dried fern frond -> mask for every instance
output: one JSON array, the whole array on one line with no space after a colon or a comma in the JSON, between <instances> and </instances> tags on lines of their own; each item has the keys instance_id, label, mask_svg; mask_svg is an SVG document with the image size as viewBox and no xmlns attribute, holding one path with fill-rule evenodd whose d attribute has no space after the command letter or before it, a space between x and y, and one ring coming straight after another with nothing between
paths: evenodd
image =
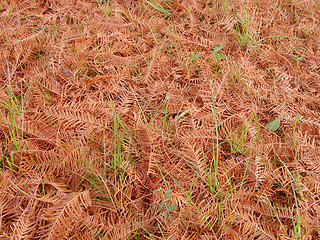
<instances>
[{"instance_id":1,"label":"dried fern frond","mask_svg":"<svg viewBox=\"0 0 320 240\"><path fill-rule=\"evenodd\" d=\"M319 154L320 81L319 68L320 16L319 5L314 1L270 1L138 0L83 1L32 0L4 1L0 5L0 37L0 238L25 239L244 239L317 239L320 233L319 216L320 165ZM281 122L276 129L269 126L275 119Z\"/></svg>"},{"instance_id":2,"label":"dried fern frond","mask_svg":"<svg viewBox=\"0 0 320 240\"><path fill-rule=\"evenodd\" d=\"M71 195L62 195L59 200L59 204L46 209L41 217L41 219L51 222L42 230L43 234L46 234L48 239L56 239L66 235L74 229L74 224L81 222L81 219L85 213L85 210L92 205L90 194L88 190L80 193Z\"/></svg>"}]
</instances>

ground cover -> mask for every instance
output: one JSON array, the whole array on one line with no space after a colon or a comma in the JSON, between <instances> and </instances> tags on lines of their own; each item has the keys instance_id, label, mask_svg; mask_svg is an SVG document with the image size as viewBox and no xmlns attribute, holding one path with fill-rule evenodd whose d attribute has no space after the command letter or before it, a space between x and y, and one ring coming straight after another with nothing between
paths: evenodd
<instances>
[{"instance_id":1,"label":"ground cover","mask_svg":"<svg viewBox=\"0 0 320 240\"><path fill-rule=\"evenodd\" d=\"M320 2L315 0L300 1L236 0L207 1L203 0L62 0L20 1L0 0L0 7L0 219L0 239L320 239L320 223Z\"/></svg>"}]
</instances>

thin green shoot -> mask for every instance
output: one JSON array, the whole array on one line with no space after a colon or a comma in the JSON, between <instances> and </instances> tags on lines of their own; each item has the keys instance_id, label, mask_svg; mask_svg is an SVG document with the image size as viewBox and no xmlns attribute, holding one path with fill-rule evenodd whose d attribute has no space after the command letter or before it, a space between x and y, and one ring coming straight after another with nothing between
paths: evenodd
<instances>
[{"instance_id":1,"label":"thin green shoot","mask_svg":"<svg viewBox=\"0 0 320 240\"><path fill-rule=\"evenodd\" d=\"M153 8L162 13L166 14L166 16L170 16L171 14L170 12L163 8L163 6L156 0L155 0L155 4L150 2L146 0L144 0L145 2Z\"/></svg>"},{"instance_id":2,"label":"thin green shoot","mask_svg":"<svg viewBox=\"0 0 320 240\"><path fill-rule=\"evenodd\" d=\"M125 174L125 170L122 169L123 164L125 161L123 158L123 152L122 145L125 140L124 137L121 132L118 125L118 123L121 127L130 139L130 135L126 129L123 123L120 119L118 115L117 115L113 106L113 105L109 104L109 105L113 112L114 118L114 127L113 131L114 135L114 152L112 161L111 162L110 161L112 170L116 172L115 181L121 184L124 178ZM118 202L117 200L116 206L118 206L122 201L125 195L124 193ZM116 199L117 192L115 189L114 194L114 199ZM130 156L128 151L127 156L127 162ZM125 193L127 190L126 188Z\"/></svg>"},{"instance_id":3,"label":"thin green shoot","mask_svg":"<svg viewBox=\"0 0 320 240\"><path fill-rule=\"evenodd\" d=\"M119 116L117 114L115 110L114 104L112 100L110 98L109 100L110 102L108 104L114 115L114 117L116 120L120 125L128 137L130 137L130 135L126 128L124 124L121 120Z\"/></svg>"},{"instance_id":4,"label":"thin green shoot","mask_svg":"<svg viewBox=\"0 0 320 240\"><path fill-rule=\"evenodd\" d=\"M299 190L299 186L296 180L286 165L281 159L273 147L273 150L275 154L278 159L282 164L285 168L288 174L290 180L292 191L294 196L294 200L296 207L297 219L297 223L293 222L294 234L298 239L300 239L302 234L301 231L302 231L301 220L300 212L297 197L298 199L296 192L296 188ZM295 186L296 184L296 187Z\"/></svg>"},{"instance_id":5,"label":"thin green shoot","mask_svg":"<svg viewBox=\"0 0 320 240\"><path fill-rule=\"evenodd\" d=\"M143 3L142 6L139 4L140 7L142 7L143 5L144 9L142 13L139 17L137 21L138 22L140 22L142 18L147 10L148 9L147 6L146 7Z\"/></svg>"},{"instance_id":6,"label":"thin green shoot","mask_svg":"<svg viewBox=\"0 0 320 240\"><path fill-rule=\"evenodd\" d=\"M100 189L101 188L96 186L101 193L106 193L111 197L106 200L112 202L113 206L117 207L121 205L128 189L125 187L128 185L124 184L123 185L124 174L120 175L119 180L118 179L116 175L114 179L116 183L111 183L114 187L114 191L112 194L104 178L99 174L97 174L94 172L95 173L90 175L93 176L100 182L98 183L103 183L103 185L106 190L106 192L101 191ZM117 189L115 186L121 186L123 190L124 187L124 192L122 193L122 190ZM116 199L118 199L117 196L120 191L122 194L119 200ZM91 181L91 180L88 179L86 180L95 185L96 185L96 183L92 182L96 180Z\"/></svg>"},{"instance_id":7,"label":"thin green shoot","mask_svg":"<svg viewBox=\"0 0 320 240\"><path fill-rule=\"evenodd\" d=\"M187 218L188 211L190 204L190 200L192 195L192 191L195 177L196 176L194 173L192 180L189 193L187 206L186 208L184 220L188 219Z\"/></svg>"},{"instance_id":8,"label":"thin green shoot","mask_svg":"<svg viewBox=\"0 0 320 240\"><path fill-rule=\"evenodd\" d=\"M240 191L243 185L246 175L251 157L253 146L253 145L258 137L259 135L260 126L258 122L257 116L254 111L254 115L256 118L256 120L258 128L257 132L250 144L250 145L247 150L251 150L249 152L248 158L247 156L248 160L247 161L245 170L241 181L239 185L240 185L239 189L237 194L239 194Z\"/></svg>"},{"instance_id":9,"label":"thin green shoot","mask_svg":"<svg viewBox=\"0 0 320 240\"><path fill-rule=\"evenodd\" d=\"M205 170L202 169L194 163L181 156L176 153L172 151L168 150L169 152L177 156L185 161L189 164L190 164L189 166L191 165L202 172L205 173ZM198 176L203 180L204 180L199 174ZM196 170L195 172L197 172Z\"/></svg>"},{"instance_id":10,"label":"thin green shoot","mask_svg":"<svg viewBox=\"0 0 320 240\"><path fill-rule=\"evenodd\" d=\"M169 187L165 178L161 170L157 164L156 164L161 176L167 190L168 188L169 190Z\"/></svg>"},{"instance_id":11,"label":"thin green shoot","mask_svg":"<svg viewBox=\"0 0 320 240\"><path fill-rule=\"evenodd\" d=\"M148 230L143 227L140 223L136 221L136 222L148 235L154 240L156 240Z\"/></svg>"},{"instance_id":12,"label":"thin green shoot","mask_svg":"<svg viewBox=\"0 0 320 240\"><path fill-rule=\"evenodd\" d=\"M205 166L205 170L204 170L192 162L183 157L172 151L168 150L171 153L175 155L185 161L188 165L197 175L208 187L211 193L215 195L219 194L220 193L221 195L222 188L217 189L216 190L212 184L212 171L208 170ZM203 172L206 176L210 180L206 181L203 176L201 176L199 172ZM194 167L199 170L199 171L196 171L193 167ZM212 151L212 149L211 148L208 152ZM204 163L206 166L205 160Z\"/></svg>"},{"instance_id":13,"label":"thin green shoot","mask_svg":"<svg viewBox=\"0 0 320 240\"><path fill-rule=\"evenodd\" d=\"M233 190L232 181L230 177L225 173L225 177L229 184L230 190L229 189L231 198L232 200L233 196Z\"/></svg>"},{"instance_id":14,"label":"thin green shoot","mask_svg":"<svg viewBox=\"0 0 320 240\"><path fill-rule=\"evenodd\" d=\"M114 152L113 161L114 159L112 166L113 170L116 170L116 168L118 164L121 160L121 140L122 140L120 135L118 131L118 122L116 117L114 114Z\"/></svg>"},{"instance_id":15,"label":"thin green shoot","mask_svg":"<svg viewBox=\"0 0 320 240\"><path fill-rule=\"evenodd\" d=\"M165 211L165 215L167 215L168 214L171 219L170 211L174 210L174 209L178 206L174 205L167 206L167 201L169 201L171 196L170 197L171 191L168 186L165 178L164 177L160 168L158 168L160 172L162 178L165 184L166 188L165 195L164 193L165 199L162 203L159 204L158 209L161 210L164 205L166 209ZM152 192L157 192L161 189L156 189Z\"/></svg>"},{"instance_id":16,"label":"thin green shoot","mask_svg":"<svg viewBox=\"0 0 320 240\"><path fill-rule=\"evenodd\" d=\"M296 174L297 182L296 182L298 190L299 190L299 192L301 200L303 200L303 196L300 188L298 184L297 183L300 183L301 182L300 177L298 166L298 152L297 147L295 134L297 125L298 117L295 118L293 133L293 137L294 151L294 159L296 163Z\"/></svg>"},{"instance_id":17,"label":"thin green shoot","mask_svg":"<svg viewBox=\"0 0 320 240\"><path fill-rule=\"evenodd\" d=\"M207 166L207 164L205 158L205 154L203 149L202 147L202 152L204 165L205 169L204 171L206 175L207 179L207 181L205 181L207 184L209 188L211 193L215 193L215 190L213 185L214 181L212 178L212 167ZM211 149L210 150L211 152Z\"/></svg>"},{"instance_id":18,"label":"thin green shoot","mask_svg":"<svg viewBox=\"0 0 320 240\"><path fill-rule=\"evenodd\" d=\"M190 60L188 66L188 70L187 75L189 75L191 70L191 67L193 63L194 62L198 59L202 57L202 55L196 55L196 53L199 43L197 43L196 47L195 47L191 56L190 55Z\"/></svg>"},{"instance_id":19,"label":"thin green shoot","mask_svg":"<svg viewBox=\"0 0 320 240\"><path fill-rule=\"evenodd\" d=\"M217 226L218 226L219 228L221 219L222 215L222 211L223 199L223 194L221 193L219 194L220 198L220 202L218 212Z\"/></svg>"},{"instance_id":20,"label":"thin green shoot","mask_svg":"<svg viewBox=\"0 0 320 240\"><path fill-rule=\"evenodd\" d=\"M145 114L144 110L143 110L141 105L140 104L139 100L138 100L136 95L131 85L129 84L131 90L134 96L139 108L142 115L144 119L146 125L147 123L148 125L148 121Z\"/></svg>"},{"instance_id":21,"label":"thin green shoot","mask_svg":"<svg viewBox=\"0 0 320 240\"><path fill-rule=\"evenodd\" d=\"M34 17L36 15L34 14L31 14L24 16L19 19L22 20L30 17Z\"/></svg>"},{"instance_id":22,"label":"thin green shoot","mask_svg":"<svg viewBox=\"0 0 320 240\"><path fill-rule=\"evenodd\" d=\"M69 169L68 170L74 174L79 176L80 177L84 180L85 180L90 183L96 188L94 189L97 189L99 193L103 193L103 192L100 188L97 183L98 181L101 185L102 184L101 180L99 178L95 173L93 175L89 170L89 178L88 178L81 174L77 172L73 171ZM92 170L89 163L87 162L85 162L86 167L90 168ZM77 189L81 184L82 180L81 181L75 189Z\"/></svg>"},{"instance_id":23,"label":"thin green shoot","mask_svg":"<svg viewBox=\"0 0 320 240\"><path fill-rule=\"evenodd\" d=\"M188 199L188 203L190 204L191 203L196 209L200 215L202 218L203 216L203 214L202 213L195 204L192 200L191 198L191 194L190 197L184 190L181 186L171 174L165 169L164 170L167 174L167 175L171 177L176 184L182 191ZM157 165L159 164L156 164L159 171L161 175L167 189L169 189L164 176L159 166Z\"/></svg>"},{"instance_id":24,"label":"thin green shoot","mask_svg":"<svg viewBox=\"0 0 320 240\"><path fill-rule=\"evenodd\" d=\"M118 185L122 187L122 190L124 187L124 191L120 190L117 192L121 192L121 196L119 200L120 201L117 201L115 205L116 207L120 205L122 205L123 201L126 196L127 190L128 192L127 183L126 185L124 181L125 177L125 173L124 170L120 176L120 180L117 181ZM116 194L115 195L116 197Z\"/></svg>"},{"instance_id":25,"label":"thin green shoot","mask_svg":"<svg viewBox=\"0 0 320 240\"><path fill-rule=\"evenodd\" d=\"M230 225L233 220L233 218L234 220L236 216L233 216L228 222L226 225L227 226L223 226L225 227L217 233L220 234Z\"/></svg>"},{"instance_id":26,"label":"thin green shoot","mask_svg":"<svg viewBox=\"0 0 320 240\"><path fill-rule=\"evenodd\" d=\"M164 205L166 209L165 211L165 215L167 215L168 214L171 219L170 211L174 210L177 206L173 205L167 206L167 202L170 198L170 195L171 191L168 186L165 178L161 170L157 165L158 168L164 183L166 187L166 190L164 196L165 196L165 200L159 204L158 209L159 210L161 210ZM156 189L152 192L157 192L161 189Z\"/></svg>"},{"instance_id":27,"label":"thin green shoot","mask_svg":"<svg viewBox=\"0 0 320 240\"><path fill-rule=\"evenodd\" d=\"M167 95L165 99L164 99L156 110L154 114L151 117L149 122L147 119L147 117L144 110L141 105L131 85L130 84L130 88L134 96L139 108L142 115L144 119L146 125L149 126L153 121L157 113L164 103L167 102L167 104L170 97L170 95L171 89L170 91ZM168 106L166 105L166 107L165 112L166 110L165 116L165 120L167 120L167 110Z\"/></svg>"},{"instance_id":28,"label":"thin green shoot","mask_svg":"<svg viewBox=\"0 0 320 240\"><path fill-rule=\"evenodd\" d=\"M125 0L125 3L128 11L131 19L132 21L133 23L134 21L134 19L130 10L130 8L127 2L127 0Z\"/></svg>"},{"instance_id":29,"label":"thin green shoot","mask_svg":"<svg viewBox=\"0 0 320 240\"><path fill-rule=\"evenodd\" d=\"M110 0L104 1L106 0L100 1L102 0L98 1L97 2L99 6L102 10L106 18L107 17L111 17L112 15L112 8L110 6ZM104 6L105 1L106 3Z\"/></svg>"},{"instance_id":30,"label":"thin green shoot","mask_svg":"<svg viewBox=\"0 0 320 240\"><path fill-rule=\"evenodd\" d=\"M186 64L186 59L185 59L183 50L181 46L181 43L179 38L177 38L179 49L174 42L175 41L171 41L175 44L173 46L175 47L175 51L179 54L177 54L178 58L181 62L183 68L185 68ZM175 35L176 34L178 34L177 26L174 26ZM169 35L171 34L166 33Z\"/></svg>"},{"instance_id":31,"label":"thin green shoot","mask_svg":"<svg viewBox=\"0 0 320 240\"><path fill-rule=\"evenodd\" d=\"M180 114L178 116L175 121L177 122L178 121L192 109L190 108L184 111Z\"/></svg>"},{"instance_id":32,"label":"thin green shoot","mask_svg":"<svg viewBox=\"0 0 320 240\"><path fill-rule=\"evenodd\" d=\"M170 96L171 90L170 91L168 94L168 98L165 108L165 112L163 120L160 122L163 122L163 127L166 128L168 123L168 108Z\"/></svg>"},{"instance_id":33,"label":"thin green shoot","mask_svg":"<svg viewBox=\"0 0 320 240\"><path fill-rule=\"evenodd\" d=\"M245 138L247 135L250 127L253 122L254 118L256 118L256 120L258 127L258 133L260 129L260 126L257 120L256 114L254 112L250 117L249 122L247 127L244 127L244 122L242 123L241 134L242 135L238 135L238 131L235 132L235 135L233 140L230 138L226 130L222 124L221 127L226 137L226 142L228 142L230 146L232 155L233 154L239 153L242 155L246 154L252 147L252 143L248 148L245 149Z\"/></svg>"},{"instance_id":34,"label":"thin green shoot","mask_svg":"<svg viewBox=\"0 0 320 240\"><path fill-rule=\"evenodd\" d=\"M164 170L167 174L175 183L181 190L188 199L188 203L189 201L195 208L202 218L203 217L204 217L203 213L200 210L196 205L185 191L173 176L165 169ZM162 171L159 168L160 172Z\"/></svg>"},{"instance_id":35,"label":"thin green shoot","mask_svg":"<svg viewBox=\"0 0 320 240\"><path fill-rule=\"evenodd\" d=\"M154 31L151 27L150 25L149 28L151 32L152 32L153 36L154 39L156 44L157 44L158 47L159 45L159 43L156 35L156 31ZM153 27L155 27L155 22L154 20L153 23ZM155 20L155 16L154 19Z\"/></svg>"},{"instance_id":36,"label":"thin green shoot","mask_svg":"<svg viewBox=\"0 0 320 240\"><path fill-rule=\"evenodd\" d=\"M212 102L212 112L214 116L215 125L216 135L216 139L215 143L213 139L212 143L213 147L212 149L213 153L212 158L213 158L211 164L210 169L212 169L212 164L214 168L214 184L215 190L219 189L218 173L218 168L219 150L219 139L218 122L217 117L215 109L213 89L212 82L210 81L211 98Z\"/></svg>"},{"instance_id":37,"label":"thin green shoot","mask_svg":"<svg viewBox=\"0 0 320 240\"><path fill-rule=\"evenodd\" d=\"M282 230L283 230L283 233L284 231L287 236L288 236L288 235L285 229L283 224L274 208L272 205L272 204L269 199L268 196L265 196L273 212L276 217L276 218L278 221Z\"/></svg>"},{"instance_id":38,"label":"thin green shoot","mask_svg":"<svg viewBox=\"0 0 320 240\"><path fill-rule=\"evenodd\" d=\"M8 102L6 102L1 99L0 100L0 104L5 108L8 110L10 122L9 131L9 135L14 147L14 151L20 151L22 148L22 144L24 124L24 98L22 90L22 81L21 84L20 88L21 94L21 106L19 110L19 104L18 100L19 98L14 95L12 88L12 81L11 83L12 77L8 61L6 58L7 72L8 85L7 90L8 98ZM7 157L6 159L11 169L14 169L15 163L14 164L13 150L10 154L10 161ZM22 121L21 124L21 128L23 130L19 132L19 126L18 128L17 117L20 116Z\"/></svg>"},{"instance_id":39,"label":"thin green shoot","mask_svg":"<svg viewBox=\"0 0 320 240\"><path fill-rule=\"evenodd\" d=\"M7 18L7 22L8 24L11 19L13 11L13 7L11 7L8 19Z\"/></svg>"},{"instance_id":40,"label":"thin green shoot","mask_svg":"<svg viewBox=\"0 0 320 240\"><path fill-rule=\"evenodd\" d=\"M225 16L228 16L229 10L229 1L228 0L224 0L222 4L223 4L223 8L225 13Z\"/></svg>"},{"instance_id":41,"label":"thin green shoot","mask_svg":"<svg viewBox=\"0 0 320 240\"><path fill-rule=\"evenodd\" d=\"M237 15L239 22L240 20L241 27L237 25L236 26L237 33L237 37L240 41L241 45L245 47L250 43L251 39L249 35L249 16L246 7L245 15L245 19L244 21L238 13Z\"/></svg>"},{"instance_id":42,"label":"thin green shoot","mask_svg":"<svg viewBox=\"0 0 320 240\"><path fill-rule=\"evenodd\" d=\"M84 226L88 228L95 236L95 240L97 236L99 236L101 237L97 239L100 239L105 236L100 232L96 230L92 229L93 228L89 226L86 222L82 220L81 223L85 225Z\"/></svg>"},{"instance_id":43,"label":"thin green shoot","mask_svg":"<svg viewBox=\"0 0 320 240\"><path fill-rule=\"evenodd\" d=\"M153 124L153 119L154 119L159 110L165 102L167 103L166 106L166 113L167 111L167 106L170 96L171 89L170 92L167 94L165 99L164 99L156 110L152 117L151 118L148 124L146 125L149 126L152 122Z\"/></svg>"},{"instance_id":44,"label":"thin green shoot","mask_svg":"<svg viewBox=\"0 0 320 240\"><path fill-rule=\"evenodd\" d=\"M245 19L242 19L240 15L238 13L237 15L238 21L239 19L240 27L238 23L236 26L236 28L237 34L236 32L236 37L241 45L246 48L249 44L253 46L255 46L257 42L258 43L257 39L258 39L262 31L261 26L262 28L262 20L259 21L259 25L258 30L257 32L251 33L251 29L252 27L250 24L250 15L248 12L248 8L249 10L248 3L245 9Z\"/></svg>"},{"instance_id":45,"label":"thin green shoot","mask_svg":"<svg viewBox=\"0 0 320 240\"><path fill-rule=\"evenodd\" d=\"M158 224L158 228L161 234L163 239L166 240L166 239L163 232L161 227L159 223Z\"/></svg>"},{"instance_id":46,"label":"thin green shoot","mask_svg":"<svg viewBox=\"0 0 320 240\"><path fill-rule=\"evenodd\" d=\"M131 33L129 33L132 41L133 41L135 47L146 63L148 66L149 64L147 60L143 54L141 52L136 42L132 36Z\"/></svg>"},{"instance_id":47,"label":"thin green shoot","mask_svg":"<svg viewBox=\"0 0 320 240\"><path fill-rule=\"evenodd\" d=\"M293 40L306 41L307 41L306 39L296 38L297 37L282 36L267 36L257 41L257 43L259 43L267 39L272 38L285 38Z\"/></svg>"}]
</instances>

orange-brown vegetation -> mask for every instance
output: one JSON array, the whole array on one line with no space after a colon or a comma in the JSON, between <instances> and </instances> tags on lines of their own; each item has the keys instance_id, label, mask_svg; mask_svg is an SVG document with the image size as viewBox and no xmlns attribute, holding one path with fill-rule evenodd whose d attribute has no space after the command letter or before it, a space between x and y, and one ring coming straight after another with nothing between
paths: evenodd
<instances>
[{"instance_id":1,"label":"orange-brown vegetation","mask_svg":"<svg viewBox=\"0 0 320 240\"><path fill-rule=\"evenodd\" d=\"M90 0L0 0L0 140L0 239L252 239L320 239L320 3L316 0L297 1L239 0Z\"/></svg>"}]
</instances>

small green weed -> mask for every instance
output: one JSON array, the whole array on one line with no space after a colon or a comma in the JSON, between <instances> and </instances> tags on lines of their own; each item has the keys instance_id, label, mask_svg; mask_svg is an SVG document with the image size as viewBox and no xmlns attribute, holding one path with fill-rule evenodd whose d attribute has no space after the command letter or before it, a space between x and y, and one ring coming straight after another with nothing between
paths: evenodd
<instances>
[{"instance_id":1,"label":"small green weed","mask_svg":"<svg viewBox=\"0 0 320 240\"><path fill-rule=\"evenodd\" d=\"M265 127L271 129L269 130L275 131L279 128L280 124L280 118L278 118L276 119L271 122L268 123L268 125L267 123Z\"/></svg>"},{"instance_id":2,"label":"small green weed","mask_svg":"<svg viewBox=\"0 0 320 240\"><path fill-rule=\"evenodd\" d=\"M161 13L165 14L165 17L167 17L171 15L170 11L166 10L157 0L155 0L155 3L149 2L151 1L144 0L145 2L153 8Z\"/></svg>"},{"instance_id":3,"label":"small green weed","mask_svg":"<svg viewBox=\"0 0 320 240\"><path fill-rule=\"evenodd\" d=\"M171 190L169 189L167 189L164 194L165 198L165 200L159 204L158 209L159 210L163 209L164 207L166 208L165 213L166 216L172 211L178 207L175 205L171 205L167 206L167 201L169 201L171 197L170 194L171 194ZM162 189L155 189L153 192L155 193L160 191Z\"/></svg>"},{"instance_id":4,"label":"small green weed","mask_svg":"<svg viewBox=\"0 0 320 240\"><path fill-rule=\"evenodd\" d=\"M8 81L7 92L8 98L7 102L1 99L0 100L0 104L8 111L9 115L10 123L8 127L9 129L9 136L7 136L8 140L12 143L13 147L13 151L11 151L10 155L10 159L6 156L7 163L11 169L15 169L14 165L15 165L14 159L13 155L14 151L18 151L22 149L23 131L19 131L17 119L21 119L21 127L23 130L24 124L24 116L25 112L24 107L24 100L25 102L24 94L21 90L21 96L17 96L13 93L12 84L12 75L10 70L8 60L7 62L7 71ZM22 90L22 81L20 88Z\"/></svg>"},{"instance_id":5,"label":"small green weed","mask_svg":"<svg viewBox=\"0 0 320 240\"><path fill-rule=\"evenodd\" d=\"M227 57L223 54L219 53L226 45L221 45L223 46L216 46L213 50L212 54L216 60L220 60L225 58Z\"/></svg>"}]
</instances>

